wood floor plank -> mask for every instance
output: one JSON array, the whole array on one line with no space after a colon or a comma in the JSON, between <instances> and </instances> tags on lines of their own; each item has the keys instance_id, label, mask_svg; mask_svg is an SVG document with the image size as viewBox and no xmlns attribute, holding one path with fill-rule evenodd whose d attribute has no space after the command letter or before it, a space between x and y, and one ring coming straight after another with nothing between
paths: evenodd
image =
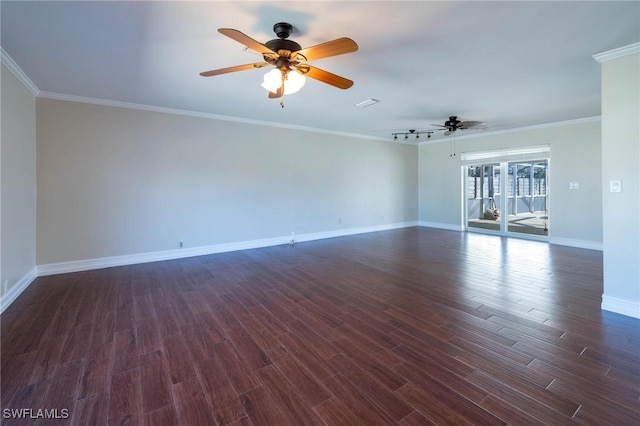
<instances>
[{"instance_id":1,"label":"wood floor plank","mask_svg":"<svg viewBox=\"0 0 640 426\"><path fill-rule=\"evenodd\" d=\"M204 396L202 395L183 400L181 400L177 405L177 409L179 421L179 424L190 425L215 425L219 424L216 420L213 414L213 410Z\"/></svg>"},{"instance_id":2,"label":"wood floor plank","mask_svg":"<svg viewBox=\"0 0 640 426\"><path fill-rule=\"evenodd\" d=\"M555 423L558 422L562 423L573 416L579 407L579 404L554 393L547 388L536 387L536 386L514 381L508 384L493 377L483 372L477 371L469 375L468 379L473 383L484 388L500 398L530 415L535 416L547 422Z\"/></svg>"},{"instance_id":3,"label":"wood floor plank","mask_svg":"<svg viewBox=\"0 0 640 426\"><path fill-rule=\"evenodd\" d=\"M590 389L578 398L582 408L577 412L589 413L592 418L598 413L608 413L607 418L603 420L617 424L640 424L640 415L637 411L639 401L626 401L612 396L614 395L605 395L605 398L601 398L602 394L595 389ZM572 394L574 387L561 379L551 382L548 389L552 392L566 398L577 398Z\"/></svg>"},{"instance_id":4,"label":"wood floor plank","mask_svg":"<svg viewBox=\"0 0 640 426\"><path fill-rule=\"evenodd\" d=\"M142 396L142 406L145 414L147 414L173 404L169 386L169 380L166 374L165 362L162 350L154 350L156 351L146 353L140 356L140 376Z\"/></svg>"},{"instance_id":5,"label":"wood floor plank","mask_svg":"<svg viewBox=\"0 0 640 426\"><path fill-rule=\"evenodd\" d=\"M71 421L73 426L83 426L88 424L97 426L108 425L109 403L109 394L101 394L78 400L76 407L72 415Z\"/></svg>"},{"instance_id":6,"label":"wood floor plank","mask_svg":"<svg viewBox=\"0 0 640 426\"><path fill-rule=\"evenodd\" d=\"M535 426L545 426L548 424L534 416L536 415L530 415L524 412L507 402L492 394L490 394L480 402L480 406L493 413L500 418L513 425L520 425L524 426L528 425Z\"/></svg>"},{"instance_id":7,"label":"wood floor plank","mask_svg":"<svg viewBox=\"0 0 640 426\"><path fill-rule=\"evenodd\" d=\"M337 373L323 380L323 384L332 391L336 398L364 423L368 425L386 425L395 423L394 418L368 398L350 381L344 377L341 373Z\"/></svg>"},{"instance_id":8,"label":"wood floor plank","mask_svg":"<svg viewBox=\"0 0 640 426\"><path fill-rule=\"evenodd\" d=\"M258 319L271 334L276 337L289 331L287 326L281 322L268 311L264 306L260 304L253 305L249 309L252 314Z\"/></svg>"},{"instance_id":9,"label":"wood floor plank","mask_svg":"<svg viewBox=\"0 0 640 426\"><path fill-rule=\"evenodd\" d=\"M140 373L137 367L113 375L111 379L109 415L109 424L134 424L142 420L143 413L142 409Z\"/></svg>"},{"instance_id":10,"label":"wood floor plank","mask_svg":"<svg viewBox=\"0 0 640 426\"><path fill-rule=\"evenodd\" d=\"M62 339L54 338L41 343L33 364L31 373L29 383L37 383L52 377L56 367L60 362L60 356L64 341Z\"/></svg>"},{"instance_id":11,"label":"wood floor plank","mask_svg":"<svg viewBox=\"0 0 640 426\"><path fill-rule=\"evenodd\" d=\"M314 409L327 425L352 425L356 426L360 425L365 426L365 423L348 409L341 401L335 398L332 398L314 407Z\"/></svg>"},{"instance_id":12,"label":"wood floor plank","mask_svg":"<svg viewBox=\"0 0 640 426\"><path fill-rule=\"evenodd\" d=\"M84 363L80 379L78 394L78 399L89 398L109 393L110 382L114 360L114 352L115 346L112 341L111 343L106 343L96 347L87 358Z\"/></svg>"},{"instance_id":13,"label":"wood floor plank","mask_svg":"<svg viewBox=\"0 0 640 426\"><path fill-rule=\"evenodd\" d=\"M489 425L490 424L505 424L505 422L482 408L460 394L453 389L448 387L446 383L442 383L421 371L404 364L395 369L419 389L423 392L429 393L434 397L438 398L440 402L468 420L472 423Z\"/></svg>"},{"instance_id":14,"label":"wood floor plank","mask_svg":"<svg viewBox=\"0 0 640 426\"><path fill-rule=\"evenodd\" d=\"M454 363L459 361L453 360L450 362L441 362L437 359L432 359L417 353L404 345L394 348L394 352L404 359L406 364L421 371L429 371L430 377L441 382L446 384L451 390L454 390L473 402L477 403L486 397L488 392L470 383L466 378L473 371L469 372L466 368L461 368ZM450 371L449 366L455 369Z\"/></svg>"},{"instance_id":15,"label":"wood floor plank","mask_svg":"<svg viewBox=\"0 0 640 426\"><path fill-rule=\"evenodd\" d=\"M240 356L251 370L256 370L272 363L271 361L264 351L260 347L252 338L245 328L236 328L227 331L227 336Z\"/></svg>"},{"instance_id":16,"label":"wood floor plank","mask_svg":"<svg viewBox=\"0 0 640 426\"><path fill-rule=\"evenodd\" d=\"M73 412L76 401L78 397L78 385L82 363L79 359L59 366L51 380L47 393L45 406L55 408L67 408L69 412Z\"/></svg>"},{"instance_id":17,"label":"wood floor plank","mask_svg":"<svg viewBox=\"0 0 640 426\"><path fill-rule=\"evenodd\" d=\"M304 340L292 334L288 333L279 337L280 341L283 345L296 359L299 362L316 376L320 380L330 376L336 372L335 368L328 365L325 360L321 358L305 344Z\"/></svg>"},{"instance_id":18,"label":"wood floor plank","mask_svg":"<svg viewBox=\"0 0 640 426\"><path fill-rule=\"evenodd\" d=\"M40 407L44 407L46 403L46 397L51 381L50 379L31 384L26 386L16 391L11 398L5 393L2 394L2 408L10 408ZM32 423L26 420L23 422L16 422L27 424Z\"/></svg>"},{"instance_id":19,"label":"wood floor plank","mask_svg":"<svg viewBox=\"0 0 640 426\"><path fill-rule=\"evenodd\" d=\"M251 369L250 365L243 361L239 356L231 343L225 340L214 347L215 355L222 365L228 378L231 382L235 389L237 394L239 395L260 386L260 381L256 379Z\"/></svg>"},{"instance_id":20,"label":"wood floor plank","mask_svg":"<svg viewBox=\"0 0 640 426\"><path fill-rule=\"evenodd\" d=\"M415 227L250 250L39 277L0 316L0 389L3 409L36 408L63 405L70 410L69 424L204 424L258 425L267 424L468 424L640 424L640 320L600 310L603 287L602 252L530 241ZM7 419L2 424L32 424Z\"/></svg>"},{"instance_id":21,"label":"wood floor plank","mask_svg":"<svg viewBox=\"0 0 640 426\"><path fill-rule=\"evenodd\" d=\"M189 352L186 348L187 343L181 334L164 338L163 340L162 350L167 363L167 367L170 381L173 384L181 382L191 376L195 375L192 358Z\"/></svg>"},{"instance_id":22,"label":"wood floor plank","mask_svg":"<svg viewBox=\"0 0 640 426\"><path fill-rule=\"evenodd\" d=\"M158 328L158 322L153 318L145 318L136 322L136 345L139 356L161 349L162 345Z\"/></svg>"},{"instance_id":23,"label":"wood floor plank","mask_svg":"<svg viewBox=\"0 0 640 426\"><path fill-rule=\"evenodd\" d=\"M376 355L362 349L357 345L352 344L348 339L339 339L333 344L354 362L358 364L361 368L374 377L388 388L393 391L406 383L406 379L393 370L393 365L386 364L379 360Z\"/></svg>"},{"instance_id":24,"label":"wood floor plank","mask_svg":"<svg viewBox=\"0 0 640 426\"><path fill-rule=\"evenodd\" d=\"M315 379L310 371L298 362L286 352L284 355L275 358L275 364L280 371L292 385L297 393L306 401L309 406L315 406L332 397L331 393L319 380Z\"/></svg>"},{"instance_id":25,"label":"wood floor plank","mask_svg":"<svg viewBox=\"0 0 640 426\"><path fill-rule=\"evenodd\" d=\"M428 422L436 425L443 424L472 425L473 423L456 412L456 410L441 403L437 397L429 393L424 392L417 388L413 384L408 383L397 391L410 405L420 412L422 416L427 418Z\"/></svg>"},{"instance_id":26,"label":"wood floor plank","mask_svg":"<svg viewBox=\"0 0 640 426\"><path fill-rule=\"evenodd\" d=\"M145 415L144 420L144 426L173 426L179 424L176 409L172 406L166 406L162 408L152 412Z\"/></svg>"},{"instance_id":27,"label":"wood floor plank","mask_svg":"<svg viewBox=\"0 0 640 426\"><path fill-rule=\"evenodd\" d=\"M268 389L276 404L286 419L288 424L313 425L325 425L317 415L295 391L295 389L281 372L274 365L269 365L256 371L256 374L266 389Z\"/></svg>"},{"instance_id":28,"label":"wood floor plank","mask_svg":"<svg viewBox=\"0 0 640 426\"><path fill-rule=\"evenodd\" d=\"M217 424L226 424L247 416L247 415L225 371L221 361L217 356L206 360L198 364L196 368L199 374L200 382L213 410L212 414Z\"/></svg>"},{"instance_id":29,"label":"wood floor plank","mask_svg":"<svg viewBox=\"0 0 640 426\"><path fill-rule=\"evenodd\" d=\"M336 328L335 331L341 338L347 341L352 345L356 346L360 349L375 355L379 361L387 365L392 366L400 364L401 360L390 350L383 347L358 332L346 324Z\"/></svg>"},{"instance_id":30,"label":"wood floor plank","mask_svg":"<svg viewBox=\"0 0 640 426\"><path fill-rule=\"evenodd\" d=\"M252 340L265 352L280 345L279 342L263 324L254 316L251 314L238 319L243 329L250 335Z\"/></svg>"},{"instance_id":31,"label":"wood floor plank","mask_svg":"<svg viewBox=\"0 0 640 426\"><path fill-rule=\"evenodd\" d=\"M364 395L380 407L393 418L396 422L408 415L413 409L389 389L383 386L371 375L362 369L347 357L339 355L330 360L331 364Z\"/></svg>"},{"instance_id":32,"label":"wood floor plank","mask_svg":"<svg viewBox=\"0 0 640 426\"><path fill-rule=\"evenodd\" d=\"M278 407L275 401L269 392L265 387L261 386L239 396L244 408L252 422L257 425L271 425L276 426L288 424L287 420Z\"/></svg>"},{"instance_id":33,"label":"wood floor plank","mask_svg":"<svg viewBox=\"0 0 640 426\"><path fill-rule=\"evenodd\" d=\"M113 370L115 372L125 371L137 367L139 361L138 356L135 332L135 329L125 329L116 332L114 336L115 354Z\"/></svg>"}]
</instances>

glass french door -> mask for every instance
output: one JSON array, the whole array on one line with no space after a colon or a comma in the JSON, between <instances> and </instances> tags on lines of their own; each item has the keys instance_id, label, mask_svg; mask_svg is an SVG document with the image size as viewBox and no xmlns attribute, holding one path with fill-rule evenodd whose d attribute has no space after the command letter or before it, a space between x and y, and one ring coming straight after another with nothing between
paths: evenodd
<instances>
[{"instance_id":1,"label":"glass french door","mask_svg":"<svg viewBox=\"0 0 640 426\"><path fill-rule=\"evenodd\" d=\"M508 203L507 228L508 232L544 236L548 235L547 175L548 167L548 160L525 162L508 162Z\"/></svg>"},{"instance_id":2,"label":"glass french door","mask_svg":"<svg viewBox=\"0 0 640 426\"><path fill-rule=\"evenodd\" d=\"M495 233L503 235L514 234L535 238L546 238L549 232L548 179L549 160L544 158L537 160L490 162L464 165L466 224L466 229L474 231Z\"/></svg>"}]
</instances>

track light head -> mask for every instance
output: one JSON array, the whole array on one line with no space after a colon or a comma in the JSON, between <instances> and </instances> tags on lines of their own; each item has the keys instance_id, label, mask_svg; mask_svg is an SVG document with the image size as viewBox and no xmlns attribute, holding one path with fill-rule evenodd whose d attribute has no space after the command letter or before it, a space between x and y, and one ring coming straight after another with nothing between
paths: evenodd
<instances>
[{"instance_id":1,"label":"track light head","mask_svg":"<svg viewBox=\"0 0 640 426\"><path fill-rule=\"evenodd\" d=\"M420 135L422 135L426 134L427 138L430 139L433 132L434 131L418 131L414 129L410 129L406 132L404 132L392 133L393 139L394 140L398 140L398 136L404 136L404 140L408 140L410 135L415 135L415 139L418 140L420 139Z\"/></svg>"}]
</instances>

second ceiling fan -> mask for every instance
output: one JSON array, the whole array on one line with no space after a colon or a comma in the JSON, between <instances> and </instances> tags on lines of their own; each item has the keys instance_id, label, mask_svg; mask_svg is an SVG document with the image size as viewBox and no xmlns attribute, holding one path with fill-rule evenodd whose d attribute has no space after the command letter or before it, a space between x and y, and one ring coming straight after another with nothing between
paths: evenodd
<instances>
[{"instance_id":1,"label":"second ceiling fan","mask_svg":"<svg viewBox=\"0 0 640 426\"><path fill-rule=\"evenodd\" d=\"M262 55L264 62L259 62L208 71L200 72L201 76L208 77L228 73L265 67L270 65L276 67L266 74L262 86L269 91L269 98L279 98L285 95L297 92L304 84L306 76L341 89L348 89L353 85L353 81L310 65L306 62L358 51L358 46L353 40L345 37L303 49L299 44L288 38L293 29L292 24L281 22L274 25L273 30L278 37L263 44L237 30L228 28L219 28L218 32L242 44L248 48Z\"/></svg>"},{"instance_id":2,"label":"second ceiling fan","mask_svg":"<svg viewBox=\"0 0 640 426\"><path fill-rule=\"evenodd\" d=\"M434 126L442 128L439 130L445 130L444 135L447 136L452 134L458 130L475 129L484 129L488 128L482 122L478 121L462 121L458 120L457 116L450 116L449 120L445 121L444 125L432 124Z\"/></svg>"}]
</instances>

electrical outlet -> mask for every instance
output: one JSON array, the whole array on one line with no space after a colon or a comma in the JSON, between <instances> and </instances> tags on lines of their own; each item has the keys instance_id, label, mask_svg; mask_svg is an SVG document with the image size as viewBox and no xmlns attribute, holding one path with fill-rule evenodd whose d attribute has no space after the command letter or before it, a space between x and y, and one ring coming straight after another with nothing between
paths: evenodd
<instances>
[{"instance_id":1,"label":"electrical outlet","mask_svg":"<svg viewBox=\"0 0 640 426\"><path fill-rule=\"evenodd\" d=\"M569 189L572 190L578 190L579 188L579 182L570 182L569 185Z\"/></svg>"}]
</instances>

